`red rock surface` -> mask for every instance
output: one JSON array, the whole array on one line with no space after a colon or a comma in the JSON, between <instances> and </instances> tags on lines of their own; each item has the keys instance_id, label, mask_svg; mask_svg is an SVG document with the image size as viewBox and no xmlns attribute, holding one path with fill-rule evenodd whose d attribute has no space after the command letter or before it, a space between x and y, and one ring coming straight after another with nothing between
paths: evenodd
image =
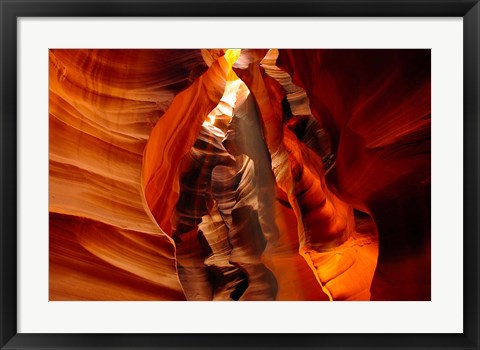
<instances>
[{"instance_id":1,"label":"red rock surface","mask_svg":"<svg viewBox=\"0 0 480 350\"><path fill-rule=\"evenodd\" d=\"M50 135L49 139L50 181L49 211L53 214L50 219L50 300L157 300L186 299L176 271L175 248L172 240L163 232L152 218L144 199L141 181L144 148L153 128L168 108L175 96L193 83L208 67L199 50L50 50L50 99ZM132 244L138 235L145 237L141 244ZM143 263L140 258L149 250L156 258L146 256ZM99 265L103 266L104 278L98 278ZM81 260L83 273L79 275L79 260ZM101 232L103 239L91 232ZM144 289L144 284L148 284L149 294Z\"/></svg>"},{"instance_id":2,"label":"red rock surface","mask_svg":"<svg viewBox=\"0 0 480 350\"><path fill-rule=\"evenodd\" d=\"M288 72L296 83L304 88L310 99L313 114L322 124L330 136L337 163L327 177L329 187L342 199L372 216L377 226L380 239L378 263L372 285L372 298L376 300L430 300L430 185L431 181L430 154L430 50L282 50L277 64Z\"/></svg>"},{"instance_id":3,"label":"red rock surface","mask_svg":"<svg viewBox=\"0 0 480 350\"><path fill-rule=\"evenodd\" d=\"M430 230L429 226L430 148L430 58L428 50L202 50L50 50L50 300L422 300L430 298Z\"/></svg>"}]
</instances>

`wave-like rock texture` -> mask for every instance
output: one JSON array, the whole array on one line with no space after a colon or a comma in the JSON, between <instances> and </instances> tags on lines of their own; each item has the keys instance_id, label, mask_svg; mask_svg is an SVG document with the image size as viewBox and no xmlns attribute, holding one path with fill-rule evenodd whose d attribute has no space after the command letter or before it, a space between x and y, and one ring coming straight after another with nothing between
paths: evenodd
<instances>
[{"instance_id":1,"label":"wave-like rock texture","mask_svg":"<svg viewBox=\"0 0 480 350\"><path fill-rule=\"evenodd\" d=\"M209 301L280 300L425 300L430 298L430 60L428 50L50 50L50 300L202 300Z\"/></svg>"},{"instance_id":2,"label":"wave-like rock texture","mask_svg":"<svg viewBox=\"0 0 480 350\"><path fill-rule=\"evenodd\" d=\"M322 290L306 262L298 253L297 221L292 209L289 205L277 198L277 194L282 190L277 189L269 152L263 137L261 122L259 118L253 95L249 95L245 102L236 109L224 143L231 153L248 157L253 163L255 168L254 175L254 182L257 186L258 219L261 231L266 240L266 247L260 259L273 274L277 282L277 291L276 300L328 300L327 296ZM219 203L223 201L233 203L235 193L232 193L230 200L218 199ZM227 197L229 192L223 190L218 192Z\"/></svg>"},{"instance_id":3,"label":"wave-like rock texture","mask_svg":"<svg viewBox=\"0 0 480 350\"><path fill-rule=\"evenodd\" d=\"M315 258L320 251L323 255L337 255L337 260L343 260L342 254L337 252L354 236L355 227L353 215L353 208L330 191L325 180L325 175L333 166L334 156L331 152L330 141L325 131L310 113L309 100L304 90L294 84L289 75L274 65L275 56L279 53L269 51L265 57L265 51L259 50L244 51L235 65L236 71L249 88L257 102L260 117L264 129L267 147L271 156L271 163L277 188L277 197L279 202L291 210L297 225L296 231L298 243L298 253L303 256L312 273L328 298L338 300L355 299L368 299L370 282L375 268L376 243L373 231L369 241L373 249L363 258L358 259L359 263L351 264L346 272L339 269L337 274L330 277L329 281L341 275L349 276L341 287L349 290L349 294L338 292L337 284L331 283L327 287L322 279L322 271L327 268L320 259ZM268 251L273 255L278 245L273 245ZM355 270L365 270L360 276Z\"/></svg>"},{"instance_id":4,"label":"wave-like rock texture","mask_svg":"<svg viewBox=\"0 0 480 350\"><path fill-rule=\"evenodd\" d=\"M231 67L227 58L221 57L213 64L206 73L201 76L186 90L177 95L167 112L159 120L151 132L145 151L142 177L146 202L161 229L168 234L172 233L171 217L179 197L178 180L180 171L179 167L183 159L191 149L199 133L203 123L207 118L209 114L219 103L225 89Z\"/></svg>"},{"instance_id":5,"label":"wave-like rock texture","mask_svg":"<svg viewBox=\"0 0 480 350\"><path fill-rule=\"evenodd\" d=\"M234 137L239 134L235 122L226 123L227 119L223 119L220 124L227 128L226 133L207 121L202 124L198 137L190 151L183 159L179 169L179 177L180 191L172 221L173 237L176 243L179 274L188 300L275 300L277 284L274 276L261 260L261 255L265 247L265 237L258 220L258 190L254 162L245 154L240 152L244 144ZM243 102L246 93L237 82L235 90L227 86L226 91L215 111L223 108L223 115L236 121L239 117L231 115L237 100L237 94ZM261 134L257 130L257 140L261 140Z\"/></svg>"},{"instance_id":6,"label":"wave-like rock texture","mask_svg":"<svg viewBox=\"0 0 480 350\"><path fill-rule=\"evenodd\" d=\"M275 300L277 289L277 283L274 276L261 260L261 255L265 248L266 242L258 217L258 188L255 179L255 164L248 156L242 154L237 156L235 164L228 166L220 166L214 169L212 181L213 196L218 204L219 212L223 219L228 230L228 238L232 248L230 259L231 263L239 267L248 277L248 287L240 300Z\"/></svg>"},{"instance_id":7,"label":"wave-like rock texture","mask_svg":"<svg viewBox=\"0 0 480 350\"><path fill-rule=\"evenodd\" d=\"M211 283L213 287L213 295L212 300L239 300L243 295L249 284L249 280L245 272L231 261L232 251L228 230L222 217L219 212L217 207L214 207L209 211L209 215L205 215L199 225L199 239L202 244L206 257L204 261L205 266L207 267L211 277Z\"/></svg>"},{"instance_id":8,"label":"wave-like rock texture","mask_svg":"<svg viewBox=\"0 0 480 350\"><path fill-rule=\"evenodd\" d=\"M153 128L181 91L193 107L210 98L212 107L218 103L223 91L222 74L212 73L204 58L213 56L206 50L50 50L49 96L49 128L50 193L49 197L50 225L50 300L184 300L185 296L177 273L174 242L160 228L152 216L145 201L141 178L144 150ZM218 95L201 85L202 80L218 76L221 86ZM214 71L218 65L212 58L210 63ZM204 96L200 102L198 95Z\"/></svg>"},{"instance_id":9,"label":"wave-like rock texture","mask_svg":"<svg viewBox=\"0 0 480 350\"><path fill-rule=\"evenodd\" d=\"M224 135L221 130L209 124L203 124L198 137L189 153L184 157L180 166L180 192L172 220L173 226L173 235L177 248L177 257L179 268L179 273L188 300L211 300L215 295L218 299L218 292L214 293L214 287L210 280L209 271L214 270L215 265L211 263L205 265L205 260L209 254L211 261L220 258L211 254L227 249L231 252L228 242L228 235L222 222L216 218L209 216L215 205L211 190L212 186L212 173L214 168L221 165L235 164L235 158L226 151L222 144ZM224 249L215 249L214 236L224 241ZM225 257L229 261L230 253L226 257L222 256L222 263L218 267L221 272L225 264ZM234 274L240 274L241 271L227 271ZM199 223L203 224L200 233L198 229ZM231 264L227 267L235 268ZM215 227L214 222L219 226Z\"/></svg>"},{"instance_id":10,"label":"wave-like rock texture","mask_svg":"<svg viewBox=\"0 0 480 350\"><path fill-rule=\"evenodd\" d=\"M329 134L337 165L326 175L329 186L342 199L362 211L371 215L376 224L379 236L379 251L378 262L371 288L372 300L430 300L430 135L430 50L281 50L276 64L289 73L295 83L307 92L313 114Z\"/></svg>"},{"instance_id":11,"label":"wave-like rock texture","mask_svg":"<svg viewBox=\"0 0 480 350\"><path fill-rule=\"evenodd\" d=\"M181 290L175 268L175 263L171 249L162 236L120 228L89 219L64 214L50 213L50 236L49 240L50 250L49 260L50 266L50 300L185 300L185 296Z\"/></svg>"},{"instance_id":12,"label":"wave-like rock texture","mask_svg":"<svg viewBox=\"0 0 480 350\"><path fill-rule=\"evenodd\" d=\"M283 81L283 86L273 78L262 73L260 63L265 54L262 50L248 50L236 65L238 73L246 83L258 103L259 113L265 125L265 130L272 131L271 136L266 131L267 145L272 158L272 165L276 181L280 189L286 193L289 202L299 219L300 229L300 245L309 248L319 248L315 240L336 242L345 240L348 233L346 219L337 211L342 211L341 204L337 206L333 205L331 197L321 182L322 169L314 169L314 167L322 167L321 162L316 164L312 161L310 167L305 156L306 150L302 152L302 146L294 133L284 124L284 120L292 117L285 114L280 101L285 100L286 96L285 86L288 82ZM312 172L319 173L316 177Z\"/></svg>"}]
</instances>

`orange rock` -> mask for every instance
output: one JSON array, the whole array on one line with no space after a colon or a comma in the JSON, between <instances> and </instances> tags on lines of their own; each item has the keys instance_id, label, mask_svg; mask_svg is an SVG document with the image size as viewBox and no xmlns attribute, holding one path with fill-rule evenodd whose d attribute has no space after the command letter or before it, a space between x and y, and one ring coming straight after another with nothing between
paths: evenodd
<instances>
[{"instance_id":1,"label":"orange rock","mask_svg":"<svg viewBox=\"0 0 480 350\"><path fill-rule=\"evenodd\" d=\"M281 50L277 63L290 74L296 84L304 88L310 99L313 114L327 131L332 141L332 149L336 156L336 167L327 175L327 185L342 199L362 211L370 214L377 225L379 237L379 252L378 263L371 290L373 300L430 300L430 75L430 50Z\"/></svg>"},{"instance_id":2,"label":"orange rock","mask_svg":"<svg viewBox=\"0 0 480 350\"><path fill-rule=\"evenodd\" d=\"M430 60L428 50L347 50L206 49L200 50L50 50L49 80L50 290L50 300L428 300L430 296Z\"/></svg>"}]
</instances>

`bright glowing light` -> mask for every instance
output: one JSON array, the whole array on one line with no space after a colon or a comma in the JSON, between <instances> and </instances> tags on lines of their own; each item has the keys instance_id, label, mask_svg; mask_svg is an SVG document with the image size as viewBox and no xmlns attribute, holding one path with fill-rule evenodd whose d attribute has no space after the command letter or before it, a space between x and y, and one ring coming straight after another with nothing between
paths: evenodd
<instances>
[{"instance_id":1,"label":"bright glowing light","mask_svg":"<svg viewBox=\"0 0 480 350\"><path fill-rule=\"evenodd\" d=\"M225 55L224 55L226 59L230 66L234 66L233 65L237 60L240 56L241 52L241 49L228 49L227 51L226 49Z\"/></svg>"},{"instance_id":2,"label":"bright glowing light","mask_svg":"<svg viewBox=\"0 0 480 350\"><path fill-rule=\"evenodd\" d=\"M216 121L217 116L222 116L222 118L229 117L228 124L233 114L233 110L237 102L239 88L241 92L240 99L242 104L248 94L248 90L242 81L238 77L232 68L233 64L237 61L241 54L241 49L229 49L225 51L224 56L230 67L227 77L226 85L224 93L217 107L211 111L205 120L203 125L214 125Z\"/></svg>"}]
</instances>

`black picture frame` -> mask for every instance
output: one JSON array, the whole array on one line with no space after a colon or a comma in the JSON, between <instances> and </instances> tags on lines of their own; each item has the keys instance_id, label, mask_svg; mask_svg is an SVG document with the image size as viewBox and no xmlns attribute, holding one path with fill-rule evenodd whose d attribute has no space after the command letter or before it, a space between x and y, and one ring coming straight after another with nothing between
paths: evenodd
<instances>
[{"instance_id":1,"label":"black picture frame","mask_svg":"<svg viewBox=\"0 0 480 350\"><path fill-rule=\"evenodd\" d=\"M140 1L128 0L106 1L32 0L22 1L0 0L1 26L1 116L0 120L1 140L1 186L0 287L0 343L1 349L48 349L52 348L101 349L225 349L360 349L412 349L479 349L479 251L479 156L480 136L479 127L480 71L480 5L477 0L326 0L241 1L235 0L144 0ZM17 333L17 90L17 18L22 17L59 17L161 16L267 16L300 16L421 17L463 17L464 74L464 227L463 268L464 294L463 298L464 332L460 334L31 334Z\"/></svg>"}]
</instances>

